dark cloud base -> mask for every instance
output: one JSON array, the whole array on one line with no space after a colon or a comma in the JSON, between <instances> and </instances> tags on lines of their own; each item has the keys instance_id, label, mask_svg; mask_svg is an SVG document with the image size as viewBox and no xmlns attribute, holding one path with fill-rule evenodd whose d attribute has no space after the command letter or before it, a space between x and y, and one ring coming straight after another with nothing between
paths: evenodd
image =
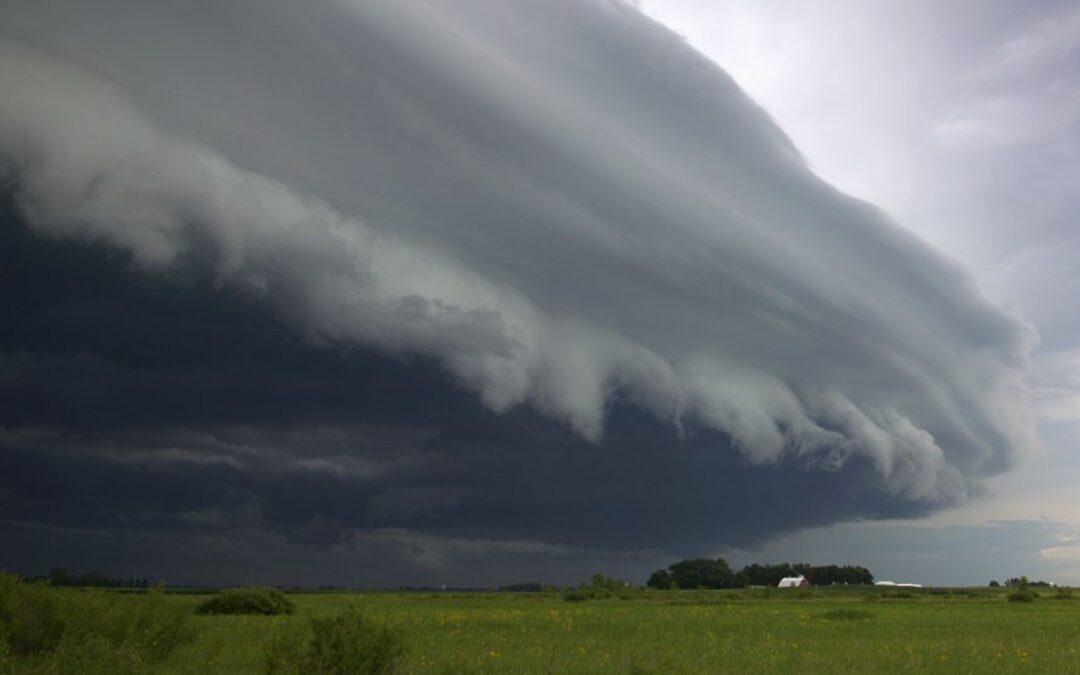
<instances>
[{"instance_id":1,"label":"dark cloud base","mask_svg":"<svg viewBox=\"0 0 1080 675\"><path fill-rule=\"evenodd\" d=\"M415 583L434 578L454 584L532 576L559 580L597 564L635 574L665 556L707 553L721 546L750 546L778 533L855 517L907 517L924 512L930 506L888 496L872 467L856 460L834 471L792 460L761 466L749 465L719 433L691 428L679 437L651 416L615 400L602 442L592 444L567 427L522 407L500 416L489 412L428 360L392 358L353 347L310 343L287 328L258 300L218 284L195 255L169 278L139 272L117 249L38 238L22 221L8 193L0 211L0 428L0 523L6 545L0 565L29 573L57 565L116 574L168 575L177 582L241 581L245 572L279 583Z\"/></svg>"}]
</instances>

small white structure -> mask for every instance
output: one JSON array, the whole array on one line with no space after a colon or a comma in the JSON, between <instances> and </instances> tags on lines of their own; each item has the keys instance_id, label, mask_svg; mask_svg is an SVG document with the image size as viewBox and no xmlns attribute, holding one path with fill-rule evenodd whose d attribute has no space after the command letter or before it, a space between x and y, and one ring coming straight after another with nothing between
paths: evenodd
<instances>
[{"instance_id":1,"label":"small white structure","mask_svg":"<svg viewBox=\"0 0 1080 675\"><path fill-rule=\"evenodd\" d=\"M810 586L809 580L803 575L792 577L786 577L781 579L778 585L779 588L801 587Z\"/></svg>"},{"instance_id":2,"label":"small white structure","mask_svg":"<svg viewBox=\"0 0 1080 675\"><path fill-rule=\"evenodd\" d=\"M923 588L922 584L917 583L903 582L899 583L888 580L882 580L873 583L876 586L906 588Z\"/></svg>"}]
</instances>

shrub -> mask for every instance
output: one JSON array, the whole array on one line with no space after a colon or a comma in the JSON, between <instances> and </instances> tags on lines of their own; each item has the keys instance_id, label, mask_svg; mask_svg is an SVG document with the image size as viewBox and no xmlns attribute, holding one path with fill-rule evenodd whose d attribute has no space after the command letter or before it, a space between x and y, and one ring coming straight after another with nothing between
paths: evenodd
<instances>
[{"instance_id":1,"label":"shrub","mask_svg":"<svg viewBox=\"0 0 1080 675\"><path fill-rule=\"evenodd\" d=\"M267 673L278 675L300 675L307 663L307 654L310 647L311 637L292 623L288 623L278 626L267 643L264 652L264 660Z\"/></svg>"},{"instance_id":2,"label":"shrub","mask_svg":"<svg viewBox=\"0 0 1080 675\"><path fill-rule=\"evenodd\" d=\"M99 635L85 635L77 637L67 635L47 659L48 666L42 668L41 672L87 675L112 675L118 673L135 673L147 671L141 655L133 646L113 644L107 639Z\"/></svg>"},{"instance_id":3,"label":"shrub","mask_svg":"<svg viewBox=\"0 0 1080 675\"><path fill-rule=\"evenodd\" d=\"M0 576L0 672L25 670L25 659L37 664L37 669L48 672L93 673L121 673L145 670L148 663L163 659L177 647L193 638L189 616L182 606L167 601L161 588L146 594L117 594L100 591L87 592L55 589L42 584L27 584L9 575Z\"/></svg>"},{"instance_id":4,"label":"shrub","mask_svg":"<svg viewBox=\"0 0 1080 675\"><path fill-rule=\"evenodd\" d=\"M382 674L395 672L407 651L403 633L399 628L354 610L350 610L328 618L313 618L310 624L310 634L304 635L285 627L272 638L266 649L266 665L268 673L283 674L291 673L334 674Z\"/></svg>"},{"instance_id":5,"label":"shrub","mask_svg":"<svg viewBox=\"0 0 1080 675\"><path fill-rule=\"evenodd\" d=\"M1052 598L1058 600L1072 600L1074 596L1071 589L1067 588L1058 588L1055 594Z\"/></svg>"},{"instance_id":6,"label":"shrub","mask_svg":"<svg viewBox=\"0 0 1080 675\"><path fill-rule=\"evenodd\" d=\"M1019 590L1009 594L1007 597L1009 602L1018 602L1029 603L1034 601L1037 596L1033 592L1025 590Z\"/></svg>"},{"instance_id":7,"label":"shrub","mask_svg":"<svg viewBox=\"0 0 1080 675\"><path fill-rule=\"evenodd\" d=\"M239 588L224 590L212 596L199 605L196 612L200 614L244 614L267 615L283 615L292 614L295 610L295 605L286 595L277 589L269 588Z\"/></svg>"},{"instance_id":8,"label":"shrub","mask_svg":"<svg viewBox=\"0 0 1080 675\"><path fill-rule=\"evenodd\" d=\"M105 592L70 592L62 594L68 599L63 608L66 625L60 647L68 649L91 649L100 653L107 649L124 653L117 658L136 662L143 660L157 661L164 658L176 647L192 639L193 631L188 615L180 605L168 601L162 588L156 588L145 594L134 595Z\"/></svg>"},{"instance_id":9,"label":"shrub","mask_svg":"<svg viewBox=\"0 0 1080 675\"><path fill-rule=\"evenodd\" d=\"M563 593L563 600L569 602L579 602L588 600L592 598L592 596L589 592L582 590L571 590Z\"/></svg>"},{"instance_id":10,"label":"shrub","mask_svg":"<svg viewBox=\"0 0 1080 675\"><path fill-rule=\"evenodd\" d=\"M310 664L312 672L388 673L406 653L403 633L397 628L373 619L353 610L334 617L312 620L314 638Z\"/></svg>"},{"instance_id":11,"label":"shrub","mask_svg":"<svg viewBox=\"0 0 1080 675\"><path fill-rule=\"evenodd\" d=\"M0 625L11 654L19 656L49 652L57 646L62 636L64 625L58 605L58 595L42 584L26 584L13 575L0 575Z\"/></svg>"}]
</instances>

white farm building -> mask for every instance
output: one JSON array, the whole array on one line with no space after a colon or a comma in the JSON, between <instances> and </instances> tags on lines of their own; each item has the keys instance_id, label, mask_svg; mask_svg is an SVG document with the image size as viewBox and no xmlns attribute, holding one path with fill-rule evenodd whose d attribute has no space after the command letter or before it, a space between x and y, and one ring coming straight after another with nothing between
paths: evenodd
<instances>
[{"instance_id":1,"label":"white farm building","mask_svg":"<svg viewBox=\"0 0 1080 675\"><path fill-rule=\"evenodd\" d=\"M785 577L781 579L778 585L779 588L802 587L811 585L810 584L809 580L803 575L792 577Z\"/></svg>"}]
</instances>

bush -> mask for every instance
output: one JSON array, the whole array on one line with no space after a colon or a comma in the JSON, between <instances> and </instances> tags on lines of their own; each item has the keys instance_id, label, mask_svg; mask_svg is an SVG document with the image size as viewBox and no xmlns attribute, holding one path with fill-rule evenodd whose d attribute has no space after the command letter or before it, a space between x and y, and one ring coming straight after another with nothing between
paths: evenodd
<instances>
[{"instance_id":1,"label":"bush","mask_svg":"<svg viewBox=\"0 0 1080 675\"><path fill-rule=\"evenodd\" d=\"M1030 591L1024 590L1020 590L1010 593L1007 597L1010 602L1032 603L1036 598L1036 594Z\"/></svg>"},{"instance_id":2,"label":"bush","mask_svg":"<svg viewBox=\"0 0 1080 675\"><path fill-rule=\"evenodd\" d=\"M1067 588L1058 588L1055 594L1052 598L1058 600L1070 600L1075 599L1071 589Z\"/></svg>"},{"instance_id":3,"label":"bush","mask_svg":"<svg viewBox=\"0 0 1080 675\"><path fill-rule=\"evenodd\" d=\"M145 594L131 595L98 591L71 593L73 601L65 604L64 613L67 624L61 645L101 639L117 648L122 647L128 658L136 660L145 659L153 661L165 658L174 648L191 640L194 634L188 615L180 605L168 601L162 588L156 588Z\"/></svg>"},{"instance_id":4,"label":"bush","mask_svg":"<svg viewBox=\"0 0 1080 675\"><path fill-rule=\"evenodd\" d=\"M0 631L4 636L6 645L11 654L17 656L46 653L52 650L58 645L64 631L64 623L61 617L57 595L43 584L26 584L13 575L0 575Z\"/></svg>"},{"instance_id":5,"label":"bush","mask_svg":"<svg viewBox=\"0 0 1080 675\"><path fill-rule=\"evenodd\" d=\"M310 634L306 636L290 630L286 627L272 638L266 649L266 665L268 673L283 674L291 673L334 674L382 674L395 672L407 651L404 636L400 629L383 621L376 620L354 609L332 617L311 619Z\"/></svg>"},{"instance_id":6,"label":"bush","mask_svg":"<svg viewBox=\"0 0 1080 675\"><path fill-rule=\"evenodd\" d=\"M579 602L592 599L592 594L583 590L573 590L571 591L567 591L563 593L563 600L569 602Z\"/></svg>"},{"instance_id":7,"label":"bush","mask_svg":"<svg viewBox=\"0 0 1080 675\"><path fill-rule=\"evenodd\" d=\"M48 665L41 668L41 672L87 675L91 674L110 675L117 673L138 673L147 671L146 665L137 649L131 646L114 644L100 635L86 635L76 638L65 637L47 660Z\"/></svg>"},{"instance_id":8,"label":"bush","mask_svg":"<svg viewBox=\"0 0 1080 675\"><path fill-rule=\"evenodd\" d=\"M145 594L117 594L100 591L78 591L55 589L39 583L27 584L9 575L0 575L0 672L22 672L30 661L43 672L100 673L121 673L145 670L148 663L165 659L176 647L193 639L189 616L180 605L168 602L160 588Z\"/></svg>"},{"instance_id":9,"label":"bush","mask_svg":"<svg viewBox=\"0 0 1080 675\"><path fill-rule=\"evenodd\" d=\"M295 610L295 605L286 595L277 589L269 588L239 588L224 590L212 596L199 605L196 611L199 614L222 614L227 615L244 614L267 615L285 615L292 614Z\"/></svg>"}]
</instances>

